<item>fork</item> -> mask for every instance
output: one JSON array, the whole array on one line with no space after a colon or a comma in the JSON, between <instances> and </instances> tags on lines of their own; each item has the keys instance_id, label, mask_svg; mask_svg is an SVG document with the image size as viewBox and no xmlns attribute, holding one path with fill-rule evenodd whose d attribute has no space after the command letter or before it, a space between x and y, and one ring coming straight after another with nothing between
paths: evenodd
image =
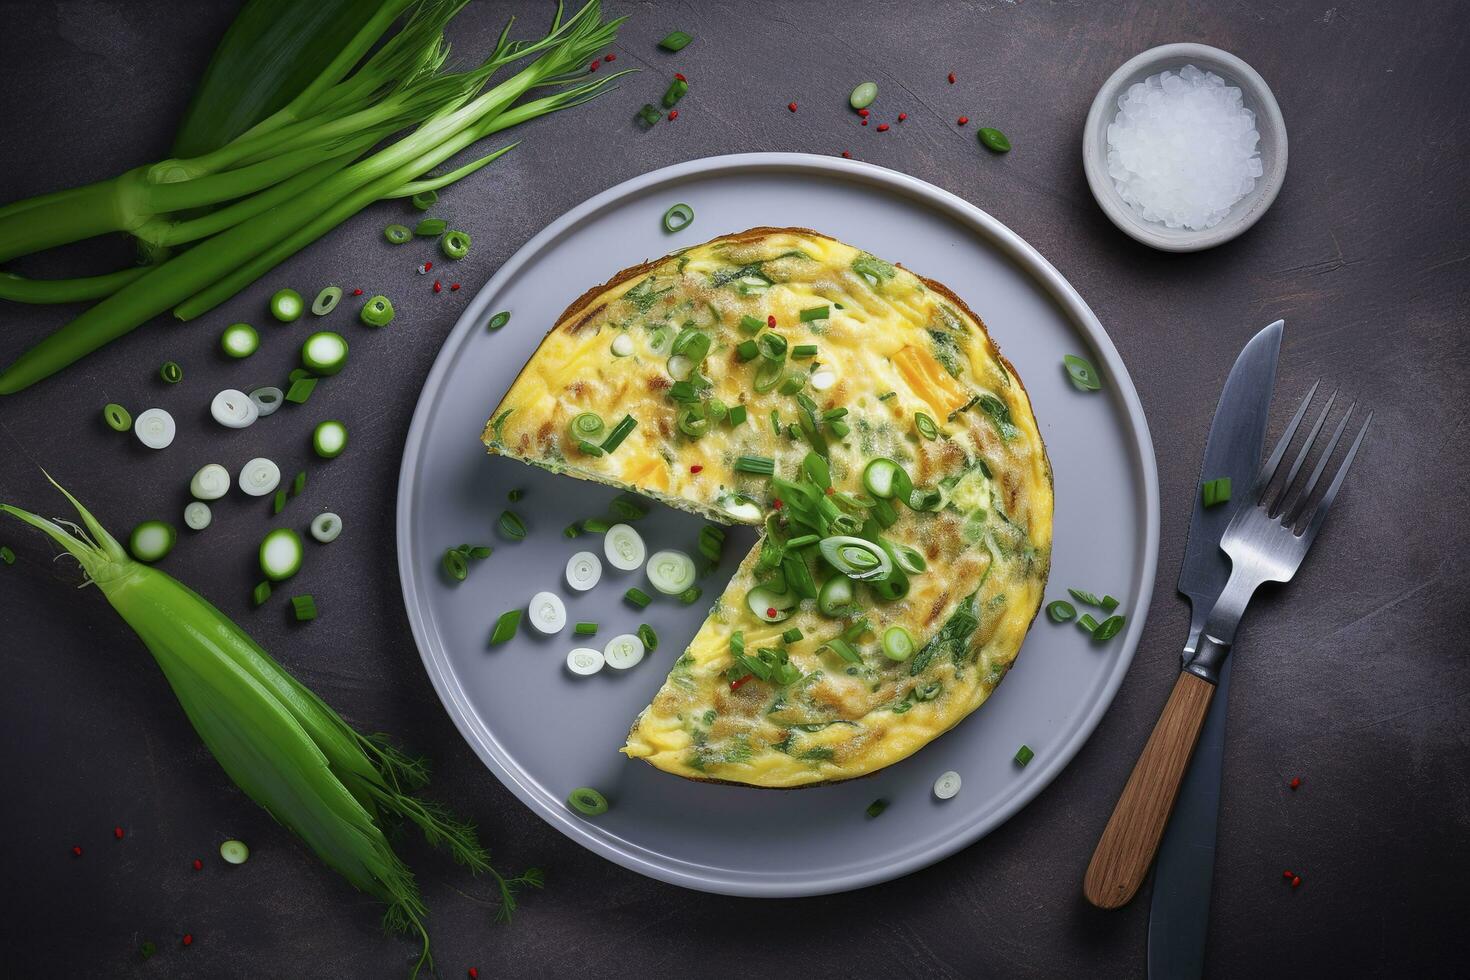
<instances>
[{"instance_id":1,"label":"fork","mask_svg":"<svg viewBox=\"0 0 1470 980\"><path fill-rule=\"evenodd\" d=\"M1084 880L1084 895L1093 905L1106 909L1121 907L1133 897L1151 866L1211 701L1220 669L1231 649L1240 619L1255 590L1266 582L1291 581L1312 544L1373 420L1370 411L1322 495L1314 500L1314 493L1356 407L1356 402L1342 415L1306 480L1297 483L1338 397L1336 390L1329 396L1289 469L1282 473L1281 465L1319 387L1320 381L1313 384L1277 445L1261 469L1248 497L1240 503L1222 538L1221 546L1233 562L1229 580L1208 616L1195 656L1183 670L1128 780L1091 859Z\"/></svg>"}]
</instances>

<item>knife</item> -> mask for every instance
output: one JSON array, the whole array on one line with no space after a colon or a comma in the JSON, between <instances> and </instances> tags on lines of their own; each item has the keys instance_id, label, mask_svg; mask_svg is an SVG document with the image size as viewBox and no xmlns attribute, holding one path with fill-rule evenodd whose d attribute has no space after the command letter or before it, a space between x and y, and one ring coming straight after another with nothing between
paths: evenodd
<instances>
[{"instance_id":1,"label":"knife","mask_svg":"<svg viewBox=\"0 0 1470 980\"><path fill-rule=\"evenodd\" d=\"M1226 660L1190 766L1182 784L1157 857L1148 936L1148 974L1155 980L1198 977L1202 974L1217 831L1230 661ZM1240 353L1225 383L1208 435L1199 483L1224 476L1231 479L1237 507L1259 468L1284 324L1280 319L1256 333ZM1191 660L1208 615L1229 577L1230 561L1218 545L1236 507L1232 506L1205 508L1197 491L1178 588L1191 602L1191 628L1182 655L1182 666Z\"/></svg>"}]
</instances>

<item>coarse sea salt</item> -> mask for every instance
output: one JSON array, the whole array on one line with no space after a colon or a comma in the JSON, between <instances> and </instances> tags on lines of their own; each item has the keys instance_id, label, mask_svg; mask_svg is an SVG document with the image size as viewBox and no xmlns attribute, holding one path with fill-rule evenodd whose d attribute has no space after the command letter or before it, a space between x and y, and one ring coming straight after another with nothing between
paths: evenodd
<instances>
[{"instance_id":1,"label":"coarse sea salt","mask_svg":"<svg viewBox=\"0 0 1470 980\"><path fill-rule=\"evenodd\" d=\"M1140 217L1169 227L1202 230L1213 227L1226 217L1231 207L1248 195L1263 172L1255 113L1242 104L1242 92L1217 74L1189 65L1178 71L1165 71L1130 86L1118 100L1119 111L1107 130L1107 165L1119 194Z\"/></svg>"}]
</instances>

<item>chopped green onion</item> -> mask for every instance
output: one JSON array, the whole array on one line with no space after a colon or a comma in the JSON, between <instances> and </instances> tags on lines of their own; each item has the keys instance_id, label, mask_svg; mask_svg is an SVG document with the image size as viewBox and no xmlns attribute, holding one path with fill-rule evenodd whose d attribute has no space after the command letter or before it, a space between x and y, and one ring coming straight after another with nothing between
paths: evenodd
<instances>
[{"instance_id":1,"label":"chopped green onion","mask_svg":"<svg viewBox=\"0 0 1470 980\"><path fill-rule=\"evenodd\" d=\"M769 457L742 455L735 462L732 469L737 472L743 472L761 475L772 475L774 471L774 460Z\"/></svg>"},{"instance_id":2,"label":"chopped green onion","mask_svg":"<svg viewBox=\"0 0 1470 980\"><path fill-rule=\"evenodd\" d=\"M744 405L735 405L728 409L726 420L731 427L742 425L746 420L748 415L748 411Z\"/></svg>"},{"instance_id":3,"label":"chopped green onion","mask_svg":"<svg viewBox=\"0 0 1470 980\"><path fill-rule=\"evenodd\" d=\"M816 306L802 309L799 314L799 318L800 322L810 322L815 320L828 318L830 314L830 305L825 305Z\"/></svg>"},{"instance_id":4,"label":"chopped green onion","mask_svg":"<svg viewBox=\"0 0 1470 980\"><path fill-rule=\"evenodd\" d=\"M763 356L774 361L780 361L785 358L788 344L786 338L780 334L773 332L768 332L763 334L757 339Z\"/></svg>"},{"instance_id":5,"label":"chopped green onion","mask_svg":"<svg viewBox=\"0 0 1470 980\"><path fill-rule=\"evenodd\" d=\"M524 539L527 534L527 529L521 518L510 510L506 510L501 513L498 524L501 530L507 537L516 540Z\"/></svg>"},{"instance_id":6,"label":"chopped green onion","mask_svg":"<svg viewBox=\"0 0 1470 980\"><path fill-rule=\"evenodd\" d=\"M1072 384L1080 390L1089 391L1098 391L1101 386L1100 378L1091 363L1080 357L1069 354L1063 356L1063 362Z\"/></svg>"},{"instance_id":7,"label":"chopped green onion","mask_svg":"<svg viewBox=\"0 0 1470 980\"><path fill-rule=\"evenodd\" d=\"M487 323L487 330L494 331L501 329L511 320L511 314L507 311L501 311L494 314Z\"/></svg>"},{"instance_id":8,"label":"chopped green onion","mask_svg":"<svg viewBox=\"0 0 1470 980\"><path fill-rule=\"evenodd\" d=\"M301 351L302 364L318 376L326 377L338 374L345 365L348 354L348 344L343 336L333 331L321 331L311 335L304 341Z\"/></svg>"},{"instance_id":9,"label":"chopped green onion","mask_svg":"<svg viewBox=\"0 0 1470 980\"><path fill-rule=\"evenodd\" d=\"M277 291L270 300L270 312L278 320L282 322L293 322L302 315L304 308L304 301L300 294L294 290L288 288Z\"/></svg>"},{"instance_id":10,"label":"chopped green onion","mask_svg":"<svg viewBox=\"0 0 1470 980\"><path fill-rule=\"evenodd\" d=\"M793 627L782 634L782 641L789 644L798 642L804 638L804 635L800 629Z\"/></svg>"},{"instance_id":11,"label":"chopped green onion","mask_svg":"<svg viewBox=\"0 0 1470 980\"><path fill-rule=\"evenodd\" d=\"M658 42L658 46L666 51L675 52L680 51L693 40L693 36L681 31L673 31Z\"/></svg>"},{"instance_id":12,"label":"chopped green onion","mask_svg":"<svg viewBox=\"0 0 1470 980\"><path fill-rule=\"evenodd\" d=\"M630 495L625 495L614 499L609 506L614 516L626 521L634 521L647 516L648 511L646 507Z\"/></svg>"},{"instance_id":13,"label":"chopped green onion","mask_svg":"<svg viewBox=\"0 0 1470 980\"><path fill-rule=\"evenodd\" d=\"M872 581L887 577L893 570L892 561L880 546L864 539L847 535L835 535L824 538L819 544L822 555L832 567L850 578L861 581Z\"/></svg>"},{"instance_id":14,"label":"chopped green onion","mask_svg":"<svg viewBox=\"0 0 1470 980\"><path fill-rule=\"evenodd\" d=\"M338 457L345 449L348 439L347 429L343 423L334 419L321 421L314 429L312 436L313 449L319 457L329 459Z\"/></svg>"},{"instance_id":15,"label":"chopped green onion","mask_svg":"<svg viewBox=\"0 0 1470 980\"><path fill-rule=\"evenodd\" d=\"M817 345L813 344L801 344L791 348L790 356L794 359L809 359L815 357L819 350Z\"/></svg>"},{"instance_id":16,"label":"chopped green onion","mask_svg":"<svg viewBox=\"0 0 1470 980\"><path fill-rule=\"evenodd\" d=\"M1232 486L1230 477L1223 477L1206 481L1202 487L1202 500L1205 507L1212 507L1230 501Z\"/></svg>"},{"instance_id":17,"label":"chopped green onion","mask_svg":"<svg viewBox=\"0 0 1470 980\"><path fill-rule=\"evenodd\" d=\"M407 226L395 223L387 226L384 230L384 237L389 243L396 244L404 244L413 239L413 233Z\"/></svg>"},{"instance_id":18,"label":"chopped green onion","mask_svg":"<svg viewBox=\"0 0 1470 980\"><path fill-rule=\"evenodd\" d=\"M646 126L651 127L661 119L663 114L655 107L651 104L644 104L638 112L638 116Z\"/></svg>"},{"instance_id":19,"label":"chopped green onion","mask_svg":"<svg viewBox=\"0 0 1470 980\"><path fill-rule=\"evenodd\" d=\"M581 522L574 522L566 526L563 531L564 536L569 539L573 539L580 536L583 532L583 528Z\"/></svg>"},{"instance_id":20,"label":"chopped green onion","mask_svg":"<svg viewBox=\"0 0 1470 980\"><path fill-rule=\"evenodd\" d=\"M1089 592L1082 590L1069 588L1068 592L1077 602L1097 607L1101 607L1102 601L1099 597Z\"/></svg>"},{"instance_id":21,"label":"chopped green onion","mask_svg":"<svg viewBox=\"0 0 1470 980\"><path fill-rule=\"evenodd\" d=\"M1101 622L1092 632L1093 640L1100 643L1111 639L1119 633L1125 624L1125 617L1114 615Z\"/></svg>"},{"instance_id":22,"label":"chopped green onion","mask_svg":"<svg viewBox=\"0 0 1470 980\"><path fill-rule=\"evenodd\" d=\"M598 624L595 622L577 622L574 627L574 633L577 635L595 635L598 630Z\"/></svg>"},{"instance_id":23,"label":"chopped green onion","mask_svg":"<svg viewBox=\"0 0 1470 980\"><path fill-rule=\"evenodd\" d=\"M419 220L413 231L416 236L431 237L437 237L443 235L447 229L447 223L444 219L430 218Z\"/></svg>"},{"instance_id":24,"label":"chopped green onion","mask_svg":"<svg viewBox=\"0 0 1470 980\"><path fill-rule=\"evenodd\" d=\"M608 811L609 805L607 799L595 789L583 787L572 791L568 798L568 804L582 814L588 816L598 816Z\"/></svg>"},{"instance_id":25,"label":"chopped green onion","mask_svg":"<svg viewBox=\"0 0 1470 980\"><path fill-rule=\"evenodd\" d=\"M1101 600L1101 608L1110 613L1119 606L1120 601L1110 595L1104 595Z\"/></svg>"},{"instance_id":26,"label":"chopped green onion","mask_svg":"<svg viewBox=\"0 0 1470 980\"><path fill-rule=\"evenodd\" d=\"M915 425L921 436L928 440L938 439L939 431L935 422L930 416L922 412L916 412L914 418Z\"/></svg>"},{"instance_id":27,"label":"chopped green onion","mask_svg":"<svg viewBox=\"0 0 1470 980\"><path fill-rule=\"evenodd\" d=\"M391 302L385 295L376 295L367 301L361 310L359 315L361 322L368 326L377 327L383 327L387 325L393 320L395 312Z\"/></svg>"},{"instance_id":28,"label":"chopped green onion","mask_svg":"<svg viewBox=\"0 0 1470 980\"><path fill-rule=\"evenodd\" d=\"M273 582L279 582L291 577L299 571L304 553L303 544L299 534L295 530L288 528L278 528L268 533L261 542L258 555L260 567L268 579Z\"/></svg>"},{"instance_id":29,"label":"chopped green onion","mask_svg":"<svg viewBox=\"0 0 1470 980\"><path fill-rule=\"evenodd\" d=\"M780 394L793 395L802 390L807 380L807 374L803 371L792 371L783 378L779 387Z\"/></svg>"},{"instance_id":30,"label":"chopped green onion","mask_svg":"<svg viewBox=\"0 0 1470 980\"><path fill-rule=\"evenodd\" d=\"M1090 613L1084 613L1077 621L1078 626L1089 633L1094 633L1097 629L1099 624Z\"/></svg>"},{"instance_id":31,"label":"chopped green onion","mask_svg":"<svg viewBox=\"0 0 1470 980\"><path fill-rule=\"evenodd\" d=\"M890 803L885 799L880 798L875 800L865 809L865 813L868 818L875 818L885 811Z\"/></svg>"},{"instance_id":32,"label":"chopped green onion","mask_svg":"<svg viewBox=\"0 0 1470 980\"><path fill-rule=\"evenodd\" d=\"M755 340L746 340L737 345L735 349L738 357L743 361L749 361L755 359L759 354L759 348Z\"/></svg>"},{"instance_id":33,"label":"chopped green onion","mask_svg":"<svg viewBox=\"0 0 1470 980\"><path fill-rule=\"evenodd\" d=\"M502 614L497 620L490 638L490 644L501 644L511 639L516 635L522 616L522 609L513 609Z\"/></svg>"},{"instance_id":34,"label":"chopped green onion","mask_svg":"<svg viewBox=\"0 0 1470 980\"><path fill-rule=\"evenodd\" d=\"M594 457L600 457L606 454L601 446L584 440L578 443L579 451L586 455Z\"/></svg>"},{"instance_id":35,"label":"chopped green onion","mask_svg":"<svg viewBox=\"0 0 1470 980\"><path fill-rule=\"evenodd\" d=\"M269 581L262 581L256 585L252 591L252 600L254 605L258 607L264 604L269 598L272 592L272 588Z\"/></svg>"},{"instance_id":36,"label":"chopped green onion","mask_svg":"<svg viewBox=\"0 0 1470 980\"><path fill-rule=\"evenodd\" d=\"M583 529L590 533L604 533L609 530L611 525L607 522L600 519L593 518L584 520L582 524Z\"/></svg>"},{"instance_id":37,"label":"chopped green onion","mask_svg":"<svg viewBox=\"0 0 1470 980\"><path fill-rule=\"evenodd\" d=\"M219 853L222 859L232 865L239 865L245 863L249 856L249 849L242 841L232 839L222 842L219 848Z\"/></svg>"},{"instance_id":38,"label":"chopped green onion","mask_svg":"<svg viewBox=\"0 0 1470 980\"><path fill-rule=\"evenodd\" d=\"M876 83L869 81L858 84L850 93L849 102L853 109L864 109L871 105L876 98L878 90Z\"/></svg>"},{"instance_id":39,"label":"chopped green onion","mask_svg":"<svg viewBox=\"0 0 1470 980\"><path fill-rule=\"evenodd\" d=\"M333 285L322 288L314 299L311 308L314 315L323 316L332 312L338 305L342 296L342 288Z\"/></svg>"},{"instance_id":40,"label":"chopped green onion","mask_svg":"<svg viewBox=\"0 0 1470 980\"><path fill-rule=\"evenodd\" d=\"M308 595L293 596L291 600L296 621L308 621L316 619L317 610L313 595Z\"/></svg>"},{"instance_id":41,"label":"chopped green onion","mask_svg":"<svg viewBox=\"0 0 1470 980\"><path fill-rule=\"evenodd\" d=\"M987 149L997 153L1005 153L1011 149L1011 145L1003 133L997 129L985 127L978 131L977 138Z\"/></svg>"},{"instance_id":42,"label":"chopped green onion","mask_svg":"<svg viewBox=\"0 0 1470 980\"><path fill-rule=\"evenodd\" d=\"M839 420L835 420L828 424L831 430L839 439L844 438L850 433L850 427L846 422Z\"/></svg>"},{"instance_id":43,"label":"chopped green onion","mask_svg":"<svg viewBox=\"0 0 1470 980\"><path fill-rule=\"evenodd\" d=\"M888 391L878 395L878 400L881 402L890 400L896 396L896 391Z\"/></svg>"},{"instance_id":44,"label":"chopped green onion","mask_svg":"<svg viewBox=\"0 0 1470 980\"><path fill-rule=\"evenodd\" d=\"M569 424L569 430L574 438L581 440L588 440L595 439L605 431L605 424L600 415L590 412L583 412L574 416Z\"/></svg>"},{"instance_id":45,"label":"chopped green onion","mask_svg":"<svg viewBox=\"0 0 1470 980\"><path fill-rule=\"evenodd\" d=\"M467 233L457 230L448 230L440 241L440 248L444 255L453 260L461 259L468 255L472 244L472 239Z\"/></svg>"},{"instance_id":46,"label":"chopped green onion","mask_svg":"<svg viewBox=\"0 0 1470 980\"><path fill-rule=\"evenodd\" d=\"M109 403L104 408L103 415L108 427L117 432L126 432L132 427L132 416L122 405L115 403Z\"/></svg>"},{"instance_id":47,"label":"chopped green onion","mask_svg":"<svg viewBox=\"0 0 1470 980\"><path fill-rule=\"evenodd\" d=\"M142 562L151 563L161 560L172 550L177 538L176 530L169 524L156 520L148 520L137 525L129 536L129 550L135 558Z\"/></svg>"},{"instance_id":48,"label":"chopped green onion","mask_svg":"<svg viewBox=\"0 0 1470 980\"><path fill-rule=\"evenodd\" d=\"M291 491L291 496L299 496L305 489L307 482L307 475L305 471L301 471L296 474L293 480Z\"/></svg>"},{"instance_id":49,"label":"chopped green onion","mask_svg":"<svg viewBox=\"0 0 1470 980\"><path fill-rule=\"evenodd\" d=\"M776 360L765 359L760 362L754 377L753 386L756 392L763 393L770 391L781 381L783 374L783 362Z\"/></svg>"},{"instance_id":50,"label":"chopped green onion","mask_svg":"<svg viewBox=\"0 0 1470 980\"><path fill-rule=\"evenodd\" d=\"M694 405L681 409L677 417L677 425L681 432L693 438L698 438L708 431L710 422L702 406Z\"/></svg>"},{"instance_id":51,"label":"chopped green onion","mask_svg":"<svg viewBox=\"0 0 1470 980\"><path fill-rule=\"evenodd\" d=\"M778 436L781 434L781 426L779 418L779 410L773 408L770 417L770 421L773 433Z\"/></svg>"},{"instance_id":52,"label":"chopped green onion","mask_svg":"<svg viewBox=\"0 0 1470 980\"><path fill-rule=\"evenodd\" d=\"M606 439L602 442L601 447L604 452L611 453L617 449L636 426L637 422L632 415L628 414L614 426Z\"/></svg>"},{"instance_id":53,"label":"chopped green onion","mask_svg":"<svg viewBox=\"0 0 1470 980\"><path fill-rule=\"evenodd\" d=\"M274 494L272 514L279 514L283 510L288 498L287 493L284 489L279 489Z\"/></svg>"},{"instance_id":54,"label":"chopped green onion","mask_svg":"<svg viewBox=\"0 0 1470 980\"><path fill-rule=\"evenodd\" d=\"M915 642L911 633L902 626L893 626L884 631L882 638L882 648L884 653L888 658L897 662L905 662L915 651Z\"/></svg>"},{"instance_id":55,"label":"chopped green onion","mask_svg":"<svg viewBox=\"0 0 1470 980\"><path fill-rule=\"evenodd\" d=\"M1061 623L1069 621L1075 618L1077 614L1075 607L1064 600L1055 600L1046 607L1047 614L1054 622Z\"/></svg>"},{"instance_id":56,"label":"chopped green onion","mask_svg":"<svg viewBox=\"0 0 1470 980\"><path fill-rule=\"evenodd\" d=\"M432 207L438 200L438 193L433 189L427 189L414 194L411 199L411 203L417 209L421 211L425 211Z\"/></svg>"},{"instance_id":57,"label":"chopped green onion","mask_svg":"<svg viewBox=\"0 0 1470 980\"><path fill-rule=\"evenodd\" d=\"M671 82L662 99L663 108L673 108L688 91L689 87L686 81L676 77Z\"/></svg>"},{"instance_id":58,"label":"chopped green onion","mask_svg":"<svg viewBox=\"0 0 1470 980\"><path fill-rule=\"evenodd\" d=\"M679 601L688 606L694 605L704 593L703 589L696 585L692 585L679 594Z\"/></svg>"},{"instance_id":59,"label":"chopped green onion","mask_svg":"<svg viewBox=\"0 0 1470 980\"><path fill-rule=\"evenodd\" d=\"M307 377L298 379L292 382L285 396L285 400L294 404L304 404L310 397L317 383L317 378Z\"/></svg>"},{"instance_id":60,"label":"chopped green onion","mask_svg":"<svg viewBox=\"0 0 1470 980\"><path fill-rule=\"evenodd\" d=\"M748 315L742 315L739 321L739 326L742 331L753 336L757 334L766 327L766 322L756 317Z\"/></svg>"},{"instance_id":61,"label":"chopped green onion","mask_svg":"<svg viewBox=\"0 0 1470 980\"><path fill-rule=\"evenodd\" d=\"M1034 752L1027 745L1022 744L1014 756L1014 761L1020 766L1025 767L1034 757Z\"/></svg>"},{"instance_id":62,"label":"chopped green onion","mask_svg":"<svg viewBox=\"0 0 1470 980\"><path fill-rule=\"evenodd\" d=\"M625 599L634 606L641 609L647 607L651 601L651 596L639 589L634 587L628 589L625 595Z\"/></svg>"},{"instance_id":63,"label":"chopped green onion","mask_svg":"<svg viewBox=\"0 0 1470 980\"><path fill-rule=\"evenodd\" d=\"M441 559L441 568L448 577L455 581L464 581L468 574L468 562L466 556L460 549L453 548L446 550Z\"/></svg>"},{"instance_id":64,"label":"chopped green onion","mask_svg":"<svg viewBox=\"0 0 1470 980\"><path fill-rule=\"evenodd\" d=\"M7 565L14 565L16 558L14 551L7 546L0 546L0 561Z\"/></svg>"},{"instance_id":65,"label":"chopped green onion","mask_svg":"<svg viewBox=\"0 0 1470 980\"><path fill-rule=\"evenodd\" d=\"M253 326L242 322L230 325L221 333L220 344L222 351L231 358L240 359L248 357L259 349L259 335Z\"/></svg>"},{"instance_id":66,"label":"chopped green onion","mask_svg":"<svg viewBox=\"0 0 1470 980\"><path fill-rule=\"evenodd\" d=\"M657 634L653 628L647 624L641 624L638 628L637 635L647 651L651 653L657 649L659 639Z\"/></svg>"},{"instance_id":67,"label":"chopped green onion","mask_svg":"<svg viewBox=\"0 0 1470 980\"><path fill-rule=\"evenodd\" d=\"M181 366L175 361L167 361L161 366L159 374L161 379L168 384L177 384L183 380L183 371Z\"/></svg>"},{"instance_id":68,"label":"chopped green onion","mask_svg":"<svg viewBox=\"0 0 1470 980\"><path fill-rule=\"evenodd\" d=\"M688 204L678 203L669 208L663 215L662 220L663 227L666 232L673 233L680 231L689 226L694 218L694 212ZM664 103L668 104L668 99L666 95ZM676 79L676 84L680 84Z\"/></svg>"}]
</instances>

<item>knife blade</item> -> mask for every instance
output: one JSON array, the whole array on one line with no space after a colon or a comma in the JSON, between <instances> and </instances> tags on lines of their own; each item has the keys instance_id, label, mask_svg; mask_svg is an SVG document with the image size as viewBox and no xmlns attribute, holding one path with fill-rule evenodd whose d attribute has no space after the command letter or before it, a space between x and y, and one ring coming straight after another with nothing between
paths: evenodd
<instances>
[{"instance_id":1,"label":"knife blade","mask_svg":"<svg viewBox=\"0 0 1470 980\"><path fill-rule=\"evenodd\" d=\"M1182 784L1158 854L1151 905L1148 946L1148 973L1155 980L1198 977L1202 974L1217 832L1224 734L1230 665L1226 660L1189 769ZM1228 476L1232 483L1232 506L1205 508L1197 491L1178 588L1191 602L1191 627L1181 658L1185 665L1193 655L1207 617L1228 578L1231 563L1218 545L1230 518L1252 484L1261 456L1284 324L1280 319L1259 331L1243 348L1225 382L1207 439L1199 482Z\"/></svg>"}]
</instances>

